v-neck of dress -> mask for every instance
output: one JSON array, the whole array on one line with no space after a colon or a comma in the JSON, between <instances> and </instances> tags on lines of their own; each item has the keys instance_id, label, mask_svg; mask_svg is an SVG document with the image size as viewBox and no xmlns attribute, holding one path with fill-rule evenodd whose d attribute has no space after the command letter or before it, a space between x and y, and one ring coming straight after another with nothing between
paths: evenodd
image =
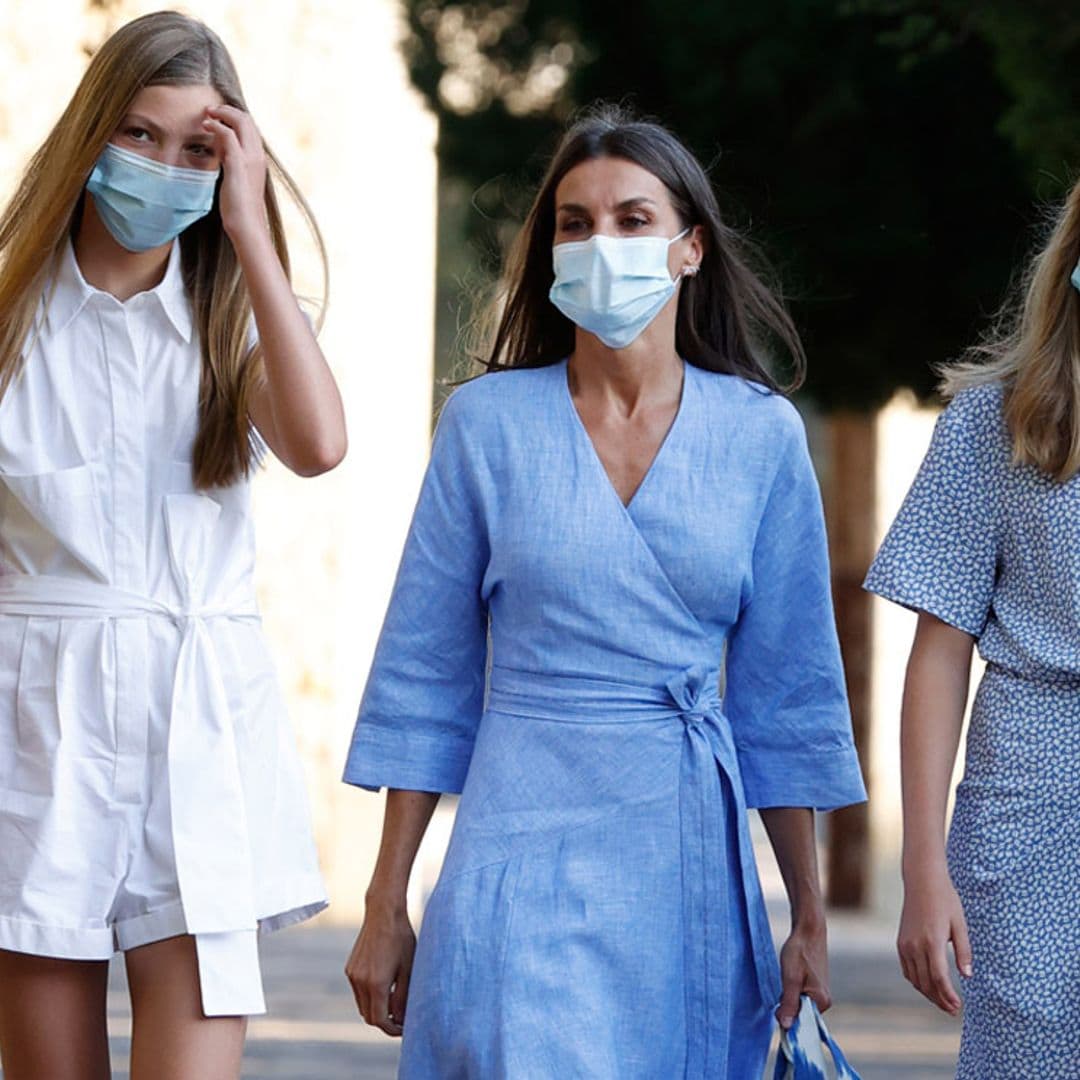
<instances>
[{"instance_id":1,"label":"v-neck of dress","mask_svg":"<svg viewBox=\"0 0 1080 1080\"><path fill-rule=\"evenodd\" d=\"M624 502L604 463L573 399L569 384L568 359L564 359L561 364L561 380L563 396L577 429L587 446L588 451L602 480L624 512L629 514L654 473L679 424L685 408L688 391L690 365L683 361L683 377L679 401L675 414L648 467L628 500Z\"/></svg>"}]
</instances>

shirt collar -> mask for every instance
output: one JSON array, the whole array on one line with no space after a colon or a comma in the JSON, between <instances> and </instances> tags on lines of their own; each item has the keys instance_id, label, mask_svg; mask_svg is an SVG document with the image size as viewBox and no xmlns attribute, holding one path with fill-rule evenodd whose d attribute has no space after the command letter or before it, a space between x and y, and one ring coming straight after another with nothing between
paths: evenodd
<instances>
[{"instance_id":1,"label":"shirt collar","mask_svg":"<svg viewBox=\"0 0 1080 1080\"><path fill-rule=\"evenodd\" d=\"M46 295L47 303L46 316L50 333L59 333L71 323L94 296L105 296L116 304L115 299L90 285L84 278L74 255L72 242L68 240L64 247L56 274ZM178 240L173 243L164 278L147 294L155 298L177 332L189 344L193 333L193 320L190 302L184 288L181 266L181 248Z\"/></svg>"}]
</instances>

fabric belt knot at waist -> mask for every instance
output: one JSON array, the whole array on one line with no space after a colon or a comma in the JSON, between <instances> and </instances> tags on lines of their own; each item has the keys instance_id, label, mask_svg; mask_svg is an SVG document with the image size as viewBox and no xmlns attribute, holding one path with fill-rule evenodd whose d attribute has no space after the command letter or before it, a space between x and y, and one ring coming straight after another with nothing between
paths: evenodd
<instances>
[{"instance_id":1,"label":"fabric belt knot at waist","mask_svg":"<svg viewBox=\"0 0 1080 1080\"><path fill-rule=\"evenodd\" d=\"M38 575L0 574L0 614L69 619L117 619L162 618L174 623L181 635L172 684L167 755L171 828L179 893L187 931L195 937L204 1014L209 1015L240 1015L265 1012L256 942L258 921L255 909L251 852L233 720L217 651L207 624L214 619L258 622L257 611L210 604L200 606L189 598L177 607L158 599L89 580Z\"/></svg>"},{"instance_id":2,"label":"fabric belt knot at waist","mask_svg":"<svg viewBox=\"0 0 1080 1080\"><path fill-rule=\"evenodd\" d=\"M667 689L684 722L689 725L703 724L711 720L719 722L722 708L718 690L719 672L703 667L682 670L667 681Z\"/></svg>"}]
</instances>

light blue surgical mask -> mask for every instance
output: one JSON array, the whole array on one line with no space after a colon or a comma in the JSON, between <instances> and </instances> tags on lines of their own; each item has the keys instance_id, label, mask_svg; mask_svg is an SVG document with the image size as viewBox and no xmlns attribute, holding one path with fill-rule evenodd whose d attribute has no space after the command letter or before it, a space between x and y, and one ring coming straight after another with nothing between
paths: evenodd
<instances>
[{"instance_id":1,"label":"light blue surgical mask","mask_svg":"<svg viewBox=\"0 0 1080 1080\"><path fill-rule=\"evenodd\" d=\"M1072 272L1070 280L1073 287L1080 291L1080 264L1079 262Z\"/></svg>"},{"instance_id":2,"label":"light blue surgical mask","mask_svg":"<svg viewBox=\"0 0 1080 1080\"><path fill-rule=\"evenodd\" d=\"M139 154L108 144L92 170L86 188L94 197L96 209L107 229L120 245L132 252L142 252L168 243L211 210L220 170L189 169L166 165Z\"/></svg>"},{"instance_id":3,"label":"light blue surgical mask","mask_svg":"<svg viewBox=\"0 0 1080 1080\"><path fill-rule=\"evenodd\" d=\"M670 240L662 236L618 237L595 235L584 241L558 244L553 249L555 278L549 293L550 301L576 325L596 335L604 344L613 349L625 348L638 338L676 291L677 279L672 278L668 269L668 252L670 245L687 234L688 228Z\"/></svg>"}]
</instances>

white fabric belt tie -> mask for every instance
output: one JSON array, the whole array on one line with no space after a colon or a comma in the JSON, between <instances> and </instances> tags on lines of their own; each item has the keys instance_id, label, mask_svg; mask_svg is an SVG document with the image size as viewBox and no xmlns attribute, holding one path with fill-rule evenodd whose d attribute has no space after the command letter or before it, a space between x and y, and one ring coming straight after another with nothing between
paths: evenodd
<instances>
[{"instance_id":1,"label":"white fabric belt tie","mask_svg":"<svg viewBox=\"0 0 1080 1080\"><path fill-rule=\"evenodd\" d=\"M172 689L167 756L172 834L180 898L187 930L196 940L203 1007L205 1015L242 1015L265 1012L257 951L252 859L233 723L218 656L206 622L215 618L258 622L258 612L210 605L176 607L147 596L95 582L42 575L2 574L0 578L0 614L40 617L103 619L166 618L182 632Z\"/></svg>"}]
</instances>

